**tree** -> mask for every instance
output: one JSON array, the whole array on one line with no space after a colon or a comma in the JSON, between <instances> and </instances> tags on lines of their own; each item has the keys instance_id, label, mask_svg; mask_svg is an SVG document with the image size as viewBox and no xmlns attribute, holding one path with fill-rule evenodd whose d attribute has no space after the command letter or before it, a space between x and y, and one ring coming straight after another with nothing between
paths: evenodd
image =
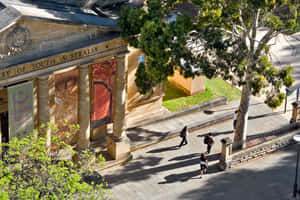
<instances>
[{"instance_id":1,"label":"tree","mask_svg":"<svg viewBox=\"0 0 300 200\"><path fill-rule=\"evenodd\" d=\"M147 9L143 8L135 9L126 7L121 14L120 24L123 31L123 37L129 44L142 49L148 57L146 69L147 77L154 83L166 80L167 76L172 75L175 65L184 71L185 76L194 76L190 67L198 67L208 78L219 76L235 85L242 86L242 96L240 101L239 112L234 140L242 145L246 138L247 124L250 95L265 94L266 98L265 103L272 108L277 108L283 101L286 95L280 91L283 86L290 87L294 81L291 75L292 71L291 65L280 69L275 68L270 61L269 53L271 40L279 34L292 34L298 29L298 4L296 0L209 0L194 0L188 1L198 8L198 16L194 18L180 15L175 22L167 24L164 20L165 16L178 5L178 1L164 1L160 3L154 0L147 2ZM157 80L158 73L162 79ZM135 15L140 21L134 20ZM168 69L163 68L167 63ZM141 78L137 73L136 78ZM185 62L179 62L183 58ZM155 4L158 8L154 9Z\"/></svg>"},{"instance_id":2,"label":"tree","mask_svg":"<svg viewBox=\"0 0 300 200\"><path fill-rule=\"evenodd\" d=\"M68 151L73 155L75 153L70 146L66 144L58 137L53 137L51 141L53 146L50 155L47 150L45 137L39 136L37 138L36 134L32 134L21 139L14 138L8 143L2 144L4 151L0 160L0 199L65 199L109 199L108 191L103 188L105 184L99 174L97 179L95 179L95 172L91 170L90 161L92 154L88 151L81 152L81 161L78 163L73 163L72 161L60 156L60 154L63 150ZM91 176L94 176L94 180L91 182ZM70 126L74 131L75 126ZM100 157L102 163L105 161Z\"/></svg>"}]
</instances>

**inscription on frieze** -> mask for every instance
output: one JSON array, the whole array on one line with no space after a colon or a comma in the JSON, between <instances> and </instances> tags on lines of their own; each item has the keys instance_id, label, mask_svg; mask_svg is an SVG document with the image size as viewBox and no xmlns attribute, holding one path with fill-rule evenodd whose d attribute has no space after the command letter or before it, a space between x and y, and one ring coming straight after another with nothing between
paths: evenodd
<instances>
[{"instance_id":1,"label":"inscription on frieze","mask_svg":"<svg viewBox=\"0 0 300 200\"><path fill-rule=\"evenodd\" d=\"M17 76L22 74L31 72L46 68L52 66L65 63L68 62L78 59L93 55L100 52L101 51L101 47L97 46L93 46L95 47L92 47L80 50L54 57L47 58L42 60L19 66L1 71L0 74L0 80L6 79Z\"/></svg>"}]
</instances>

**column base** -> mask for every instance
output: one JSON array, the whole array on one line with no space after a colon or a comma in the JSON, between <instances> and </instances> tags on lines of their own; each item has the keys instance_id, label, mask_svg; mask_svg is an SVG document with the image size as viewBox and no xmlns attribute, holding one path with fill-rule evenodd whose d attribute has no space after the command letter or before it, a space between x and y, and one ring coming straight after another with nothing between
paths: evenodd
<instances>
[{"instance_id":1,"label":"column base","mask_svg":"<svg viewBox=\"0 0 300 200\"><path fill-rule=\"evenodd\" d=\"M225 160L223 159L225 158L220 158L219 163L219 168L223 171L225 171L229 169L230 167L231 169L231 165L232 161L231 159Z\"/></svg>"},{"instance_id":2,"label":"column base","mask_svg":"<svg viewBox=\"0 0 300 200\"><path fill-rule=\"evenodd\" d=\"M126 137L121 138L123 139L117 138L113 137L115 136L109 135L107 137L107 151L112 158L116 160L122 159L128 157L130 154L130 143L128 138Z\"/></svg>"}]
</instances>

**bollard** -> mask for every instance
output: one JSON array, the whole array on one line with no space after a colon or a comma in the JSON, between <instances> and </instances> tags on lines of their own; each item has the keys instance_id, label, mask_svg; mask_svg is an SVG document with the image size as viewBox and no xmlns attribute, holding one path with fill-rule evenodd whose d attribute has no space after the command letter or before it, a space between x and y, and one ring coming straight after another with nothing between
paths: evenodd
<instances>
[{"instance_id":1,"label":"bollard","mask_svg":"<svg viewBox=\"0 0 300 200\"><path fill-rule=\"evenodd\" d=\"M290 123L293 123L297 121L298 117L298 102L293 102L292 105L293 106L292 113L292 117L290 121Z\"/></svg>"},{"instance_id":2,"label":"bollard","mask_svg":"<svg viewBox=\"0 0 300 200\"><path fill-rule=\"evenodd\" d=\"M219 166L221 170L226 170L230 168L231 168L232 154L232 144L233 144L232 140L228 137L227 138L223 138L221 141L222 147L221 153L219 161Z\"/></svg>"}]
</instances>

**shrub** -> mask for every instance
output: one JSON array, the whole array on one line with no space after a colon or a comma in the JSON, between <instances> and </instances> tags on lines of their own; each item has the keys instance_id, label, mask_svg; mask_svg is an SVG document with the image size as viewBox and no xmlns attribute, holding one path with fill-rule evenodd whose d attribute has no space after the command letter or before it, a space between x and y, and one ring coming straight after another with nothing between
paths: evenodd
<instances>
[{"instance_id":1,"label":"shrub","mask_svg":"<svg viewBox=\"0 0 300 200\"><path fill-rule=\"evenodd\" d=\"M109 191L105 189L106 185L101 176L95 172L89 162L93 157L89 150L80 152L80 161L75 163L71 160L61 156L61 152L69 152L72 157L76 152L72 148L57 137L51 139L53 146L57 147L49 152L46 147L46 138L42 136L36 136L36 133L20 139L14 138L8 143L2 144L4 150L0 162L0 199L53 199L59 199L63 200L74 199L110 199ZM89 176L96 177L96 181L92 179L92 181L86 181ZM104 163L104 158L99 156L102 166Z\"/></svg>"}]
</instances>

